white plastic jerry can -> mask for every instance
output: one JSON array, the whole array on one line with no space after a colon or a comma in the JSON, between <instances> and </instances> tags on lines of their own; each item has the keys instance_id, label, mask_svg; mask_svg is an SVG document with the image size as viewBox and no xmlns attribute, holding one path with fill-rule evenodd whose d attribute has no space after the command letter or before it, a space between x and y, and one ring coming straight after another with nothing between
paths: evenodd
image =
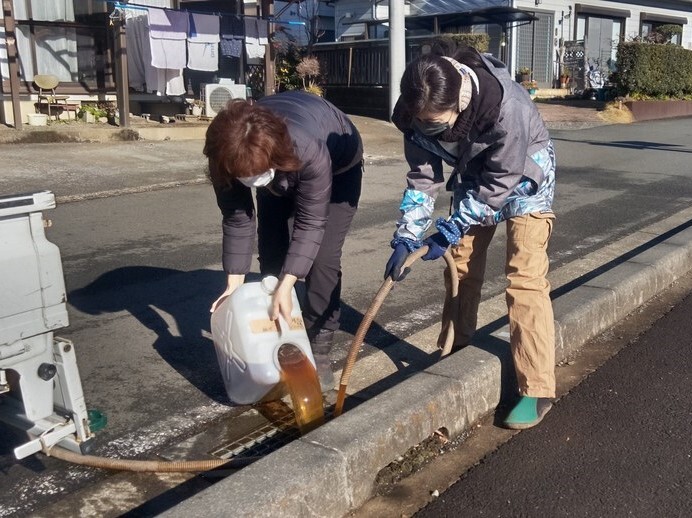
<instances>
[{"instance_id":1,"label":"white plastic jerry can","mask_svg":"<svg viewBox=\"0 0 692 518\"><path fill-rule=\"evenodd\" d=\"M270 392L281 380L281 370L277 356L279 347L287 343L293 344L302 351L314 366L314 361L296 293L292 290L293 308L290 323L282 317L275 321L270 320L269 315L273 293L279 282L275 276L268 276L260 282L245 283L239 287L217 307L211 317L211 328L214 345L227 393L231 401L238 404L250 404L258 402Z\"/></svg>"}]
</instances>

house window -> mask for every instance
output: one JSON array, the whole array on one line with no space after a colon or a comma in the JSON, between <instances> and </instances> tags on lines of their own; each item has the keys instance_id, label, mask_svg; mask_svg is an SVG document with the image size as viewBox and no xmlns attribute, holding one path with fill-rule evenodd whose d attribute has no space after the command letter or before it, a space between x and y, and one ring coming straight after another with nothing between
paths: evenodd
<instances>
[{"instance_id":1,"label":"house window","mask_svg":"<svg viewBox=\"0 0 692 518\"><path fill-rule=\"evenodd\" d=\"M62 83L72 84L80 90L91 90L113 85L110 63L107 4L96 0L45 1L41 0L13 0L14 16L16 23L16 37L20 78L24 81L29 89L35 75L42 74L56 75ZM2 66L3 81L8 80L8 75L5 55L0 57L3 61Z\"/></svg>"},{"instance_id":2,"label":"house window","mask_svg":"<svg viewBox=\"0 0 692 518\"><path fill-rule=\"evenodd\" d=\"M654 33L658 32L658 28L662 26L668 26L673 25L678 26L682 31L682 25L676 24L672 24L663 22L647 21L643 21L641 25L641 29L640 34L643 39L646 39ZM681 45L681 32L677 34L672 34L670 38L670 43L677 45Z\"/></svg>"}]
</instances>

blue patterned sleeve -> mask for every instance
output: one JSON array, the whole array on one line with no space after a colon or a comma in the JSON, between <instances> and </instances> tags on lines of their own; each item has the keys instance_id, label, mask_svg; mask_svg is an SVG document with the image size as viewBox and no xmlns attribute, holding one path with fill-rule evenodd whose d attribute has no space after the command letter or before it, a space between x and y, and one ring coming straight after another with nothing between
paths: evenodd
<instances>
[{"instance_id":1,"label":"blue patterned sleeve","mask_svg":"<svg viewBox=\"0 0 692 518\"><path fill-rule=\"evenodd\" d=\"M499 210L495 210L488 205L478 200L476 191L472 188L467 187L462 189L460 193L455 193L455 202L456 210L447 220L439 219L436 223L436 227L452 244L456 244L454 228L458 229L461 237L474 225L490 226L495 225L512 217L533 212L542 212L551 211L554 193L555 175L555 156L552 142L547 147L534 153L531 157L543 170L545 178L540 187L525 176L506 199L503 205Z\"/></svg>"},{"instance_id":2,"label":"blue patterned sleeve","mask_svg":"<svg viewBox=\"0 0 692 518\"><path fill-rule=\"evenodd\" d=\"M401 217L397 222L397 228L391 245L394 246L401 241L417 248L413 243L420 243L425 233L430 227L432 223L432 216L434 208L434 198L420 191L413 189L405 189L402 200L400 205Z\"/></svg>"}]
</instances>

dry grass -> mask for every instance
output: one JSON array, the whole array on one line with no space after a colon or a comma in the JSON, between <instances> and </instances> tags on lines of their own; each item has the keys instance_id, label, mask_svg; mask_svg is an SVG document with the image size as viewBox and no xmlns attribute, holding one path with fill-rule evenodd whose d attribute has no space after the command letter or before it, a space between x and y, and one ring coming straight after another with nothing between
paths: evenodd
<instances>
[{"instance_id":1,"label":"dry grass","mask_svg":"<svg viewBox=\"0 0 692 518\"><path fill-rule=\"evenodd\" d=\"M614 124L628 124L634 122L633 116L630 110L625 105L618 101L614 101L607 104L603 110L599 112L599 116L605 121Z\"/></svg>"}]
</instances>

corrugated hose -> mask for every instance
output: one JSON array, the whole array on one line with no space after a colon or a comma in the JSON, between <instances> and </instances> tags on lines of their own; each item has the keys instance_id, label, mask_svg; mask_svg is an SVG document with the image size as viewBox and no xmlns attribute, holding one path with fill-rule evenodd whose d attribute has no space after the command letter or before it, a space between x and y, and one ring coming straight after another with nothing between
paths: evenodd
<instances>
[{"instance_id":1,"label":"corrugated hose","mask_svg":"<svg viewBox=\"0 0 692 518\"><path fill-rule=\"evenodd\" d=\"M342 414L346 396L346 391L358 353L371 324L385 299L395 283L391 278L387 277L374 297L359 326L353 340L341 375L338 393L334 411L334 418ZM458 273L450 250L448 249L444 255L447 269L451 282L447 285L448 297L454 298L458 297ZM451 351L454 339L454 330L452 325L448 323L447 327L447 333L444 344L441 348L441 357L447 356ZM427 253L429 246L424 246L409 255L403 265L402 270L410 267L414 262Z\"/></svg>"}]
</instances>

